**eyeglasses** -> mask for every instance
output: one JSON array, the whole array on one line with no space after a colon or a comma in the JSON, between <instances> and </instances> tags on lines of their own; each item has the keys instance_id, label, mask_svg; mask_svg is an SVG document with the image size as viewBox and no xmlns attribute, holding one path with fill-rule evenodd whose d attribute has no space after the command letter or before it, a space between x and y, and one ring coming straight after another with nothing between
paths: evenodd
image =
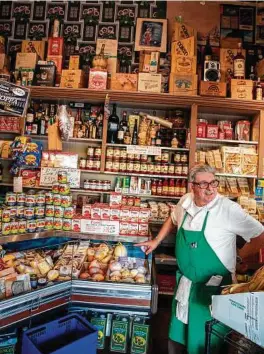
<instances>
[{"instance_id":1,"label":"eyeglasses","mask_svg":"<svg viewBox=\"0 0 264 354\"><path fill-rule=\"evenodd\" d=\"M198 183L196 182L192 182L192 184L196 185L200 188L202 189L206 189L210 186L209 185L214 188L217 188L219 184L219 180L214 180L210 182L203 181Z\"/></svg>"}]
</instances>

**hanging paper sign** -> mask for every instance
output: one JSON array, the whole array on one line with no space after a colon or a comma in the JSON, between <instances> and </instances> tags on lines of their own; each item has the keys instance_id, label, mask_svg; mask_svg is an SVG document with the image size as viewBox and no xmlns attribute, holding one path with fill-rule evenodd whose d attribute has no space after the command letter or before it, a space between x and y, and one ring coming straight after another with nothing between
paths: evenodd
<instances>
[{"instance_id":1,"label":"hanging paper sign","mask_svg":"<svg viewBox=\"0 0 264 354\"><path fill-rule=\"evenodd\" d=\"M30 90L24 87L18 86L13 84L9 82L0 80L0 112L3 113L19 116L24 116L26 112L27 105L30 93Z\"/></svg>"},{"instance_id":2,"label":"hanging paper sign","mask_svg":"<svg viewBox=\"0 0 264 354\"><path fill-rule=\"evenodd\" d=\"M76 169L68 169L58 168L46 167L42 167L41 169L40 184L42 186L52 186L52 184L58 180L58 172L61 171L66 171L67 173L68 183L70 184L70 188L80 188L80 178L81 174L80 170Z\"/></svg>"}]
</instances>

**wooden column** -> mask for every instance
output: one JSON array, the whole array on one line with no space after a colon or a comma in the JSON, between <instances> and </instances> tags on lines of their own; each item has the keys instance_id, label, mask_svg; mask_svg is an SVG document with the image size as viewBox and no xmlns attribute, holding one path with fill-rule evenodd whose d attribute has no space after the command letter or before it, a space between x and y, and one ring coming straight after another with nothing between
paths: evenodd
<instances>
[{"instance_id":1,"label":"wooden column","mask_svg":"<svg viewBox=\"0 0 264 354\"><path fill-rule=\"evenodd\" d=\"M107 135L108 123L108 119L110 114L109 107L110 98L108 94L107 94L105 99L104 108L103 127L102 144L102 148L101 163L100 172L104 172L105 168L106 152Z\"/></svg>"},{"instance_id":2,"label":"wooden column","mask_svg":"<svg viewBox=\"0 0 264 354\"><path fill-rule=\"evenodd\" d=\"M191 109L190 129L190 142L189 161L189 169L194 166L195 162L196 141L197 120L198 116L198 108L197 104L192 104Z\"/></svg>"},{"instance_id":3,"label":"wooden column","mask_svg":"<svg viewBox=\"0 0 264 354\"><path fill-rule=\"evenodd\" d=\"M259 157L258 162L258 170L257 172L258 178L263 178L263 172L264 154L264 110L263 108L260 112L259 117L259 138L258 153Z\"/></svg>"}]
</instances>

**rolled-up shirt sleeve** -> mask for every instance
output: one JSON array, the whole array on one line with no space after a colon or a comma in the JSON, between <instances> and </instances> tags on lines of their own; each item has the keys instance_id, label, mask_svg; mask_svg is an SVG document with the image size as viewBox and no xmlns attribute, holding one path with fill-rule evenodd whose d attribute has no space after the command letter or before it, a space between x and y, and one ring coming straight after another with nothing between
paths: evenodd
<instances>
[{"instance_id":1,"label":"rolled-up shirt sleeve","mask_svg":"<svg viewBox=\"0 0 264 354\"><path fill-rule=\"evenodd\" d=\"M180 212L180 208L181 208L179 204L177 204L173 209L171 213L171 217L172 221L175 226L178 225L179 221Z\"/></svg>"},{"instance_id":2,"label":"rolled-up shirt sleeve","mask_svg":"<svg viewBox=\"0 0 264 354\"><path fill-rule=\"evenodd\" d=\"M232 203L232 205L229 209L229 218L228 229L233 233L240 236L246 240L248 243L252 237L253 238L254 238L258 236L262 233L264 232L264 226L258 221L249 214L244 211L239 204L235 203Z\"/></svg>"}]
</instances>

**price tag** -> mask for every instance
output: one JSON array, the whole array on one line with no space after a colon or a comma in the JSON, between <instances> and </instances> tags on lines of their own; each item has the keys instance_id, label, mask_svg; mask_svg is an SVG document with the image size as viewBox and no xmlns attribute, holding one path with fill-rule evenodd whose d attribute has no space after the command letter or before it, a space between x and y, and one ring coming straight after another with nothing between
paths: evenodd
<instances>
[{"instance_id":1,"label":"price tag","mask_svg":"<svg viewBox=\"0 0 264 354\"><path fill-rule=\"evenodd\" d=\"M76 169L55 168L49 167L42 167L41 169L40 184L42 186L52 186L52 184L58 180L58 172L61 171L66 171L67 173L68 179L69 185L70 183L70 188L80 188L80 170Z\"/></svg>"},{"instance_id":2,"label":"price tag","mask_svg":"<svg viewBox=\"0 0 264 354\"><path fill-rule=\"evenodd\" d=\"M132 154L137 154L146 155L147 153L147 151L148 147L146 146L130 145L128 145L127 148L127 153Z\"/></svg>"},{"instance_id":3,"label":"price tag","mask_svg":"<svg viewBox=\"0 0 264 354\"><path fill-rule=\"evenodd\" d=\"M261 344L260 337L260 330L259 326L260 320L259 295L255 293L246 293L245 296L245 336L255 343L259 345Z\"/></svg>"},{"instance_id":4,"label":"price tag","mask_svg":"<svg viewBox=\"0 0 264 354\"><path fill-rule=\"evenodd\" d=\"M13 180L13 189L14 193L22 193L23 189L22 184L22 177L14 177Z\"/></svg>"},{"instance_id":5,"label":"price tag","mask_svg":"<svg viewBox=\"0 0 264 354\"><path fill-rule=\"evenodd\" d=\"M161 155L161 147L153 146L148 146L148 150L147 155Z\"/></svg>"}]
</instances>

